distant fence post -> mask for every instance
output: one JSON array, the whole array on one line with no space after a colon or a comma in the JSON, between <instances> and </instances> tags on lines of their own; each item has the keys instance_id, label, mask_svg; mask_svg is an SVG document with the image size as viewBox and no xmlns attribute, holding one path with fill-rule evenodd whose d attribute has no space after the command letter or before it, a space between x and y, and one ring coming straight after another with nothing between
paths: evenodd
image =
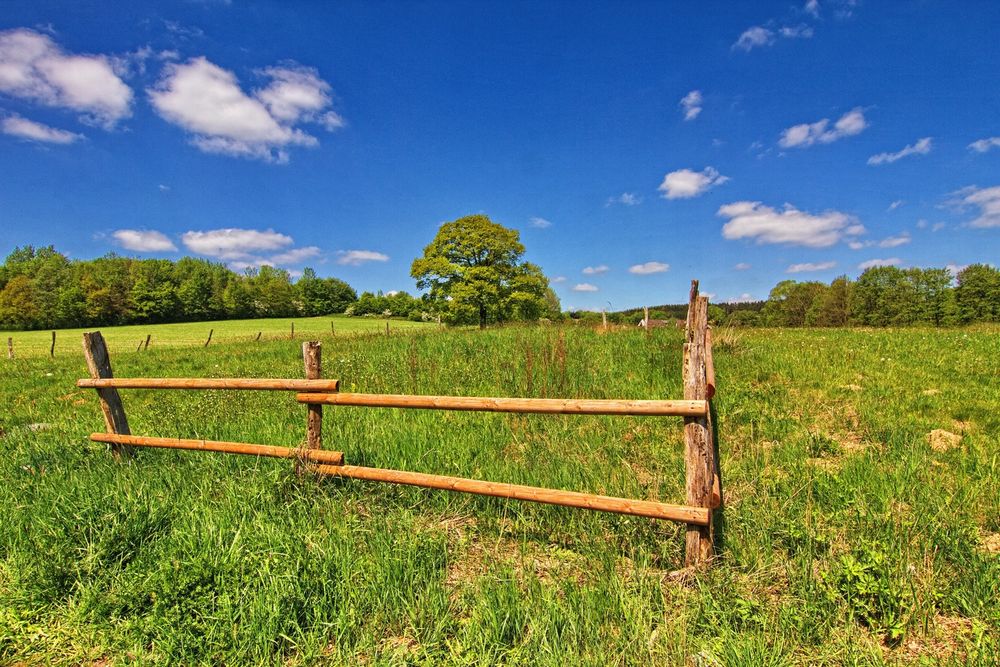
<instances>
[{"instance_id":1,"label":"distant fence post","mask_svg":"<svg viewBox=\"0 0 1000 667\"><path fill-rule=\"evenodd\" d=\"M54 358L54 352L56 340L56 331L52 330L51 335L50 358Z\"/></svg>"},{"instance_id":2,"label":"distant fence post","mask_svg":"<svg viewBox=\"0 0 1000 667\"><path fill-rule=\"evenodd\" d=\"M295 327L294 322L291 322L290 335L290 340L295 338Z\"/></svg>"},{"instance_id":3,"label":"distant fence post","mask_svg":"<svg viewBox=\"0 0 1000 667\"><path fill-rule=\"evenodd\" d=\"M8 347L8 359L14 359L15 357L13 346L13 341L12 337L8 337L7 345Z\"/></svg>"},{"instance_id":4,"label":"distant fence post","mask_svg":"<svg viewBox=\"0 0 1000 667\"><path fill-rule=\"evenodd\" d=\"M650 333L649 310L648 306L644 306L643 309L644 314L644 318L643 322L645 330L647 337Z\"/></svg>"},{"instance_id":5,"label":"distant fence post","mask_svg":"<svg viewBox=\"0 0 1000 667\"><path fill-rule=\"evenodd\" d=\"M94 379L107 378L112 378L113 374L108 349L101 333L97 331L83 334L83 349L90 376ZM97 388L97 393L105 421L107 432L112 434L125 435L131 434L126 415L120 396L116 388ZM111 445L111 450L116 457L131 456L133 451L130 446L115 443Z\"/></svg>"},{"instance_id":6,"label":"distant fence post","mask_svg":"<svg viewBox=\"0 0 1000 667\"><path fill-rule=\"evenodd\" d=\"M149 346L151 338L151 334L147 334L146 338L145 339L144 350L147 350Z\"/></svg>"},{"instance_id":7,"label":"distant fence post","mask_svg":"<svg viewBox=\"0 0 1000 667\"><path fill-rule=\"evenodd\" d=\"M307 407L306 434L306 444L308 449L322 449L322 420L323 408L322 404L315 404L309 403ZM317 341L305 341L302 345L303 360L306 379L320 379L322 375L321 352L321 343ZM301 474L301 468L297 463L296 472Z\"/></svg>"},{"instance_id":8,"label":"distant fence post","mask_svg":"<svg viewBox=\"0 0 1000 667\"><path fill-rule=\"evenodd\" d=\"M210 329L210 331L207 339L204 345L205 348L207 348L211 342L214 331L214 329Z\"/></svg>"},{"instance_id":9,"label":"distant fence post","mask_svg":"<svg viewBox=\"0 0 1000 667\"><path fill-rule=\"evenodd\" d=\"M255 339L255 341L260 341L262 333L262 331L259 331Z\"/></svg>"},{"instance_id":10,"label":"distant fence post","mask_svg":"<svg viewBox=\"0 0 1000 667\"><path fill-rule=\"evenodd\" d=\"M686 501L689 505L701 507L712 507L715 466L713 446L707 417L685 418L684 432L686 475ZM691 285L683 360L684 398L688 400L707 400L706 347L707 315L708 298L698 296L698 283L695 279ZM711 522L706 526L687 524L685 563L688 567L706 564L713 554L713 538Z\"/></svg>"},{"instance_id":11,"label":"distant fence post","mask_svg":"<svg viewBox=\"0 0 1000 667\"><path fill-rule=\"evenodd\" d=\"M143 342L141 339L140 342L137 347L136 352L138 352L142 351L143 347Z\"/></svg>"}]
</instances>

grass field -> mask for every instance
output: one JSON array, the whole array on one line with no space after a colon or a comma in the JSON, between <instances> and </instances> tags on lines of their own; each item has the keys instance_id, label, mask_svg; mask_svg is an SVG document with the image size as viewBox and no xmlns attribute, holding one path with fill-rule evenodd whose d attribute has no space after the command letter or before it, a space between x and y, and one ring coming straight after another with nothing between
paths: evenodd
<instances>
[{"instance_id":1,"label":"grass field","mask_svg":"<svg viewBox=\"0 0 1000 667\"><path fill-rule=\"evenodd\" d=\"M55 356L78 356L81 352L81 333L101 328L112 354L136 351L138 345L145 342L146 335L151 336L149 349L164 347L202 347L213 329L212 344L251 342L261 333L261 339L289 338L293 322L297 339L327 338L333 335L345 335L385 331L385 320L380 318L350 317L341 314L321 317L232 320L208 322L138 325L57 330ZM6 356L5 347L8 337L13 338L15 356L32 357L49 355L51 346L51 330L37 331L0 331L0 356ZM435 326L433 324L392 319L390 323L390 331L408 331Z\"/></svg>"},{"instance_id":2,"label":"grass field","mask_svg":"<svg viewBox=\"0 0 1000 667\"><path fill-rule=\"evenodd\" d=\"M0 415L0 664L309 664L776 665L999 664L1000 646L1000 329L958 330L752 330L716 337L717 416L726 502L719 557L707 572L673 577L683 562L683 527L664 522L374 483L296 478L287 462L191 452L142 451L132 463L121 465L85 436L104 427L94 393L72 387L86 373L81 354L0 360L4 411ZM327 446L346 451L347 462L681 502L684 498L682 432L679 419L511 415L327 408ZM324 338L324 372L352 391L612 398L680 398L681 334L551 327ZM296 445L304 438L304 411L289 394L123 391L133 433ZM221 344L202 351L154 345L142 354L112 352L120 376L302 376L300 341L272 340L255 345ZM112 341L139 339L140 327Z\"/></svg>"}]
</instances>

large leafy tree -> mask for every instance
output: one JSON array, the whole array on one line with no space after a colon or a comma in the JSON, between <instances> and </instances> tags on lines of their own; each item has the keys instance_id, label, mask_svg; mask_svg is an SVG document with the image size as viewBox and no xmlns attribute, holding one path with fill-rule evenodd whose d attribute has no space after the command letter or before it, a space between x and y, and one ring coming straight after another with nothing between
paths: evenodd
<instances>
[{"instance_id":1,"label":"large leafy tree","mask_svg":"<svg viewBox=\"0 0 1000 667\"><path fill-rule=\"evenodd\" d=\"M410 275L416 279L418 288L429 290L430 297L454 322L477 321L481 328L490 323L513 319L536 319L546 312L546 293L549 283L537 265L521 261L525 251L518 232L493 222L486 215L471 215L442 225L434 239L424 250L423 256L414 260Z\"/></svg>"}]
</instances>

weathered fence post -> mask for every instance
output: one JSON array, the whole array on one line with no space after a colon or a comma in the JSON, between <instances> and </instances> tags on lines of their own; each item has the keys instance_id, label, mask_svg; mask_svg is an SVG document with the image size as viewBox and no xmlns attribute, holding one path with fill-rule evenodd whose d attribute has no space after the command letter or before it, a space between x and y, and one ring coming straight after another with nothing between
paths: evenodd
<instances>
[{"instance_id":1,"label":"weathered fence post","mask_svg":"<svg viewBox=\"0 0 1000 667\"><path fill-rule=\"evenodd\" d=\"M94 379L107 378L112 378L113 374L107 347L101 333L97 332L83 333L83 349L90 376ZM123 435L131 435L126 415L120 396L116 388L97 388L97 392L108 433ZM111 450L116 457L131 456L133 452L131 447L115 443L111 445Z\"/></svg>"},{"instance_id":2,"label":"weathered fence post","mask_svg":"<svg viewBox=\"0 0 1000 667\"><path fill-rule=\"evenodd\" d=\"M214 329L210 329L210 331L207 339L204 345L205 348L207 348L211 342L214 331Z\"/></svg>"},{"instance_id":3,"label":"weathered fence post","mask_svg":"<svg viewBox=\"0 0 1000 667\"><path fill-rule=\"evenodd\" d=\"M54 352L56 340L56 331L52 330L51 335L50 358L54 358Z\"/></svg>"},{"instance_id":4,"label":"weathered fence post","mask_svg":"<svg viewBox=\"0 0 1000 667\"><path fill-rule=\"evenodd\" d=\"M308 449L322 449L322 420L323 408L322 404L307 404L306 436L306 445ZM320 379L322 375L321 354L321 343L317 341L305 341L302 345L303 360L306 379ZM301 474L301 466L297 463L296 472Z\"/></svg>"},{"instance_id":5,"label":"weathered fence post","mask_svg":"<svg viewBox=\"0 0 1000 667\"><path fill-rule=\"evenodd\" d=\"M140 342L137 347L136 352L140 352L143 348L143 342L141 339Z\"/></svg>"},{"instance_id":6,"label":"weathered fence post","mask_svg":"<svg viewBox=\"0 0 1000 667\"><path fill-rule=\"evenodd\" d=\"M335 332L334 321L331 320L330 325L331 332L331 336L335 336Z\"/></svg>"},{"instance_id":7,"label":"weathered fence post","mask_svg":"<svg viewBox=\"0 0 1000 667\"><path fill-rule=\"evenodd\" d=\"M688 505L710 508L713 504L712 496L714 477L714 455L707 417L685 418L684 430L686 475L686 501ZM708 298L698 296L698 281L692 281L688 312L683 362L684 384L684 398L688 400L707 400L706 351L707 310ZM712 526L710 521L708 526L688 524L686 535L686 547L685 564L690 567L705 564L711 557L713 552Z\"/></svg>"},{"instance_id":8,"label":"weathered fence post","mask_svg":"<svg viewBox=\"0 0 1000 667\"><path fill-rule=\"evenodd\" d=\"M386 319L386 336L389 336L390 334L390 328L389 321L390 320Z\"/></svg>"},{"instance_id":9,"label":"weathered fence post","mask_svg":"<svg viewBox=\"0 0 1000 667\"><path fill-rule=\"evenodd\" d=\"M8 347L8 359L14 359L15 357L13 346L13 341L12 337L8 337L7 345Z\"/></svg>"},{"instance_id":10,"label":"weathered fence post","mask_svg":"<svg viewBox=\"0 0 1000 667\"><path fill-rule=\"evenodd\" d=\"M605 330L608 328L607 321L606 309L602 308L602 329Z\"/></svg>"},{"instance_id":11,"label":"weathered fence post","mask_svg":"<svg viewBox=\"0 0 1000 667\"><path fill-rule=\"evenodd\" d=\"M255 341L260 341L262 333L262 331L259 331L255 339Z\"/></svg>"},{"instance_id":12,"label":"weathered fence post","mask_svg":"<svg viewBox=\"0 0 1000 667\"><path fill-rule=\"evenodd\" d=\"M294 322L291 322L290 335L290 340L295 338L295 329Z\"/></svg>"},{"instance_id":13,"label":"weathered fence post","mask_svg":"<svg viewBox=\"0 0 1000 667\"><path fill-rule=\"evenodd\" d=\"M644 315L644 319L643 321L646 335L648 336L650 332L649 311L648 306L644 306L643 309Z\"/></svg>"},{"instance_id":14,"label":"weathered fence post","mask_svg":"<svg viewBox=\"0 0 1000 667\"><path fill-rule=\"evenodd\" d=\"M146 338L145 339L144 350L147 350L149 346L151 338L151 334L147 334Z\"/></svg>"}]
</instances>

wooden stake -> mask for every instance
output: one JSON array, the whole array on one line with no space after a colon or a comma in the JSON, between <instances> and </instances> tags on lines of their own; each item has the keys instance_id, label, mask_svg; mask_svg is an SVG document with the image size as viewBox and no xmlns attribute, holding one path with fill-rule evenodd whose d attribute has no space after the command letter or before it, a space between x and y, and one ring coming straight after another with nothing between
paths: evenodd
<instances>
[{"instance_id":1,"label":"wooden stake","mask_svg":"<svg viewBox=\"0 0 1000 667\"><path fill-rule=\"evenodd\" d=\"M89 437L92 441L112 444L147 447L207 451L303 460L334 465L343 464L343 453L325 450L310 450L245 443L191 439L166 438L116 435L117 434L94 433Z\"/></svg>"},{"instance_id":2,"label":"wooden stake","mask_svg":"<svg viewBox=\"0 0 1000 667\"><path fill-rule=\"evenodd\" d=\"M686 475L686 502L690 505L707 508L711 507L714 466L711 437L706 416L686 418L684 428ZM684 346L684 399L706 401L705 332L707 328L707 298L697 296L697 281L692 281L691 299L689 303L687 341ZM712 529L709 523L704 525L689 524L687 529L685 562L687 566L697 566L705 564L712 556Z\"/></svg>"},{"instance_id":3,"label":"wooden stake","mask_svg":"<svg viewBox=\"0 0 1000 667\"><path fill-rule=\"evenodd\" d=\"M259 331L255 339L256 341L260 341L262 333L263 332Z\"/></svg>"},{"instance_id":4,"label":"wooden stake","mask_svg":"<svg viewBox=\"0 0 1000 667\"><path fill-rule=\"evenodd\" d=\"M643 310L644 314L644 322L645 332L648 337L649 333L650 333L649 310L648 306L644 306Z\"/></svg>"},{"instance_id":5,"label":"wooden stake","mask_svg":"<svg viewBox=\"0 0 1000 667\"><path fill-rule=\"evenodd\" d=\"M677 521L697 525L708 524L710 511L706 508L674 505L650 501L635 500L576 492L420 473L345 465L341 466L318 465L314 470L321 474L439 489L593 510Z\"/></svg>"},{"instance_id":6,"label":"wooden stake","mask_svg":"<svg viewBox=\"0 0 1000 667\"><path fill-rule=\"evenodd\" d=\"M137 347L136 352L138 352L142 350L143 346L143 342L141 339L140 342Z\"/></svg>"},{"instance_id":7,"label":"wooden stake","mask_svg":"<svg viewBox=\"0 0 1000 667\"><path fill-rule=\"evenodd\" d=\"M322 449L322 423L323 405L315 404L307 404L307 448L312 449ZM317 341L306 341L302 346L305 374L306 378L310 380L318 380L322 377L321 354L321 343Z\"/></svg>"},{"instance_id":8,"label":"wooden stake","mask_svg":"<svg viewBox=\"0 0 1000 667\"><path fill-rule=\"evenodd\" d=\"M52 330L51 335L50 358L54 358L54 351L56 340L56 331Z\"/></svg>"},{"instance_id":9,"label":"wooden stake","mask_svg":"<svg viewBox=\"0 0 1000 667\"><path fill-rule=\"evenodd\" d=\"M386 336L390 336L389 322L387 318L385 325L386 325Z\"/></svg>"},{"instance_id":10,"label":"wooden stake","mask_svg":"<svg viewBox=\"0 0 1000 667\"><path fill-rule=\"evenodd\" d=\"M101 332L97 331L83 334L83 348L86 361L91 378L96 379L113 377L109 354ZM120 397L116 388L99 388L97 391L108 434L131 435L125 411ZM132 449L126 445L116 443L111 445L111 450L116 457L128 456L132 455Z\"/></svg>"},{"instance_id":11,"label":"wooden stake","mask_svg":"<svg viewBox=\"0 0 1000 667\"><path fill-rule=\"evenodd\" d=\"M607 318L606 311L603 307L602 310L602 328L606 331L608 326L607 323Z\"/></svg>"},{"instance_id":12,"label":"wooden stake","mask_svg":"<svg viewBox=\"0 0 1000 667\"><path fill-rule=\"evenodd\" d=\"M294 322L291 322L290 337L290 339L294 339L295 333L295 329Z\"/></svg>"},{"instance_id":13,"label":"wooden stake","mask_svg":"<svg viewBox=\"0 0 1000 667\"><path fill-rule=\"evenodd\" d=\"M144 348L144 350L147 350L149 346L151 338L151 334L147 334L145 341Z\"/></svg>"},{"instance_id":14,"label":"wooden stake","mask_svg":"<svg viewBox=\"0 0 1000 667\"><path fill-rule=\"evenodd\" d=\"M335 336L335 332L334 321L331 320L330 325L331 332L331 336Z\"/></svg>"},{"instance_id":15,"label":"wooden stake","mask_svg":"<svg viewBox=\"0 0 1000 667\"><path fill-rule=\"evenodd\" d=\"M210 329L210 331L207 339L204 345L205 348L207 348L211 342L213 333L214 333L214 329Z\"/></svg>"},{"instance_id":16,"label":"wooden stake","mask_svg":"<svg viewBox=\"0 0 1000 667\"><path fill-rule=\"evenodd\" d=\"M8 347L8 359L14 359L15 357L13 346L13 341L12 337L8 337L7 345Z\"/></svg>"}]
</instances>

